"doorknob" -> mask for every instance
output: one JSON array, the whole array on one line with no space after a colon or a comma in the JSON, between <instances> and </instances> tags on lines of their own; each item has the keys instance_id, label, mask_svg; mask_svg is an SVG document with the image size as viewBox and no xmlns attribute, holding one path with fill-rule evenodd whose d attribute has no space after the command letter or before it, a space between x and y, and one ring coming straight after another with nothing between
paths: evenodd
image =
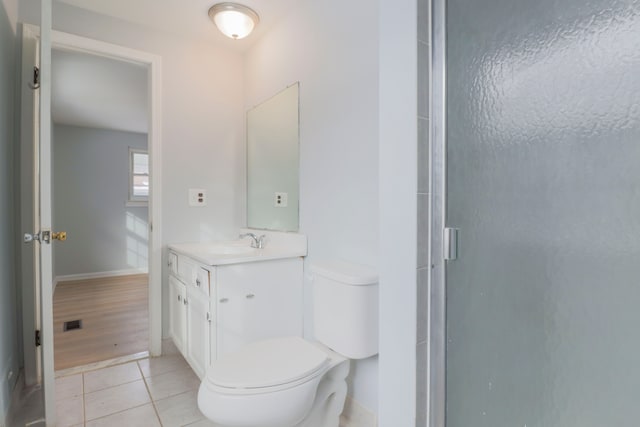
<instances>
[{"instance_id":1,"label":"doorknob","mask_svg":"<svg viewBox=\"0 0 640 427\"><path fill-rule=\"evenodd\" d=\"M53 240L66 241L67 237L67 233L64 231L60 231L62 232L54 232L50 235Z\"/></svg>"},{"instance_id":2,"label":"doorknob","mask_svg":"<svg viewBox=\"0 0 640 427\"><path fill-rule=\"evenodd\" d=\"M42 243L50 244L51 240L55 240L64 241L67 239L67 233L63 231L61 232L55 232L51 233L49 230L45 230L38 233L30 234L32 233L25 233L23 237L23 242L28 243L35 241L39 241Z\"/></svg>"}]
</instances>

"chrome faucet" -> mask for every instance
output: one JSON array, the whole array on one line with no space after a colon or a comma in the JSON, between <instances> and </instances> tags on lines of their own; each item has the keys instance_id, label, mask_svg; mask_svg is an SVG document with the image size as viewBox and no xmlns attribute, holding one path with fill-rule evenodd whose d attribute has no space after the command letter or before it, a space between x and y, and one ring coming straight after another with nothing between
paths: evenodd
<instances>
[{"instance_id":1,"label":"chrome faucet","mask_svg":"<svg viewBox=\"0 0 640 427\"><path fill-rule=\"evenodd\" d=\"M266 235L257 236L253 233L244 233L246 234L242 234L238 237L241 238L249 237L252 239L251 246L251 247L259 249L261 249L264 247L265 239Z\"/></svg>"}]
</instances>

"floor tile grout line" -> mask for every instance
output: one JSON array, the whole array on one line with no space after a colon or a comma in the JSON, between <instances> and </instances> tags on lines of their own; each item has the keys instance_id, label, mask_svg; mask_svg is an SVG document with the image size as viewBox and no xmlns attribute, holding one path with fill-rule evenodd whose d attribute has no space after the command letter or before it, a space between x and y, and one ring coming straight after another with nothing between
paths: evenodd
<instances>
[{"instance_id":1,"label":"floor tile grout line","mask_svg":"<svg viewBox=\"0 0 640 427\"><path fill-rule=\"evenodd\" d=\"M148 404L152 402L150 401L142 404L125 409L109 414L105 415L85 421L85 424L91 421L91 422L94 421L102 419L128 411L134 409L139 408Z\"/></svg>"},{"instance_id":2,"label":"floor tile grout line","mask_svg":"<svg viewBox=\"0 0 640 427\"><path fill-rule=\"evenodd\" d=\"M198 388L193 388L195 389L190 389L182 392L165 397L164 397L161 399L156 400L153 402L158 402L179 396L183 395L184 394L190 393L194 391L198 390Z\"/></svg>"},{"instance_id":3,"label":"floor tile grout line","mask_svg":"<svg viewBox=\"0 0 640 427\"><path fill-rule=\"evenodd\" d=\"M69 369L78 369L78 371L68 372L69 373L63 372L64 370L59 370L55 371L56 379L61 378L65 378L76 375L81 374L96 372L105 369L123 365L141 360L148 358L148 356L141 358L136 358L132 360L123 360L116 363L110 364L106 366L95 367L90 364L86 365L82 365L72 368L66 368ZM112 359L102 362L111 362L117 359ZM137 357L136 354L142 354L140 353L136 353L130 356ZM123 356L124 358L129 356ZM102 363L100 362L94 362L97 363Z\"/></svg>"},{"instance_id":4,"label":"floor tile grout line","mask_svg":"<svg viewBox=\"0 0 640 427\"><path fill-rule=\"evenodd\" d=\"M158 359L162 357L167 358L171 357L180 361L181 360L185 362L185 366L181 366L158 374L145 376L143 371L142 375L145 379L147 378L158 377L167 374L172 373L177 371L189 369L189 370L193 371L191 367L189 366L181 355L176 356L174 355L170 355L164 356L164 355L155 359ZM149 357L148 359L149 361L153 358ZM146 359L141 359L144 360Z\"/></svg>"},{"instance_id":5,"label":"floor tile grout line","mask_svg":"<svg viewBox=\"0 0 640 427\"><path fill-rule=\"evenodd\" d=\"M108 387L101 389L92 391L88 393L83 393L83 402L84 416L85 424L90 421L107 417L112 415L121 413L131 409L137 408L145 405L151 403L151 396L146 386L146 383L138 365L137 361L134 361L136 367L140 373L141 377L135 380L126 382ZM149 401L132 407L121 410L95 418L87 421L86 414L86 400L85 398L87 395L105 391L111 389L125 385L132 384L142 380L146 390L148 394ZM83 392L85 391L84 384L84 377L86 373L82 373L83 379ZM102 369L107 369L111 367L109 367Z\"/></svg>"},{"instance_id":6,"label":"floor tile grout line","mask_svg":"<svg viewBox=\"0 0 640 427\"><path fill-rule=\"evenodd\" d=\"M140 366L139 361L136 362L136 363L141 374L143 378L143 381L151 402L153 408L159 423L161 427L162 427L162 421L161 419L153 397L148 386L146 377L145 377L141 367Z\"/></svg>"},{"instance_id":7,"label":"floor tile grout line","mask_svg":"<svg viewBox=\"0 0 640 427\"><path fill-rule=\"evenodd\" d=\"M134 382L139 381L144 378L138 378L134 380L128 380L128 381L113 385L99 389L88 392L85 394L90 394L106 390L123 385L130 384Z\"/></svg>"},{"instance_id":8,"label":"floor tile grout line","mask_svg":"<svg viewBox=\"0 0 640 427\"><path fill-rule=\"evenodd\" d=\"M196 391L196 407L201 416L200 418L185 425L181 425L181 427L188 427L188 426L204 420L206 420L206 419L197 406L197 392L198 388L194 389L192 389L173 395L166 397L163 398L156 401L153 401L155 407L155 403L158 402L169 399Z\"/></svg>"}]
</instances>

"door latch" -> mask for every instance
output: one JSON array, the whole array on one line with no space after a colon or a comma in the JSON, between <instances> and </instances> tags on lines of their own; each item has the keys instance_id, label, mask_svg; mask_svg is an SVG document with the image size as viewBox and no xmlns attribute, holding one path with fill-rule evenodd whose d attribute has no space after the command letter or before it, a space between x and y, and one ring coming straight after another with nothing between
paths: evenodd
<instances>
[{"instance_id":1,"label":"door latch","mask_svg":"<svg viewBox=\"0 0 640 427\"><path fill-rule=\"evenodd\" d=\"M41 243L45 243L50 244L51 239L51 235L50 231L43 231L39 233L30 234L32 233L25 233L23 237L24 244L25 243L29 243L33 241L40 241Z\"/></svg>"},{"instance_id":2,"label":"door latch","mask_svg":"<svg viewBox=\"0 0 640 427\"><path fill-rule=\"evenodd\" d=\"M36 241L40 241L40 234L38 233L33 234L29 233L25 233L23 237L24 244L25 243L29 243L35 240Z\"/></svg>"}]
</instances>

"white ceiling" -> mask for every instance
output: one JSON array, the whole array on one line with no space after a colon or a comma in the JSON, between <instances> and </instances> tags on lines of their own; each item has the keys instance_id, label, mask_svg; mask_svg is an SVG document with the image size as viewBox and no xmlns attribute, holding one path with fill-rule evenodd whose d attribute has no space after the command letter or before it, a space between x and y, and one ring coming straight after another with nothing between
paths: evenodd
<instances>
[{"instance_id":1,"label":"white ceiling","mask_svg":"<svg viewBox=\"0 0 640 427\"><path fill-rule=\"evenodd\" d=\"M170 33L207 40L218 45L239 51L245 51L281 17L286 13L289 6L295 4L297 0L240 0L236 2L246 5L256 11L260 17L260 22L252 34L243 40L232 40L221 34L210 20L207 12L213 4L222 2L223 0L79 0L57 0L60 2L124 20L143 26Z\"/></svg>"},{"instance_id":2,"label":"white ceiling","mask_svg":"<svg viewBox=\"0 0 640 427\"><path fill-rule=\"evenodd\" d=\"M82 53L54 50L52 54L52 118L54 123L85 127L147 133L148 125L147 107L148 103L147 90L147 70L143 66Z\"/></svg>"},{"instance_id":3,"label":"white ceiling","mask_svg":"<svg viewBox=\"0 0 640 427\"><path fill-rule=\"evenodd\" d=\"M86 54L61 51L53 51L52 114L54 123L147 133L147 90L146 69L137 65ZM237 1L255 10L260 17L260 22L252 34L243 40L232 40L221 34L210 20L207 12L212 5L222 1L212 0L56 0L63 3L130 22L145 27L177 35L204 40L224 48L241 52L245 51L269 29L298 0L243 0Z\"/></svg>"}]
</instances>

